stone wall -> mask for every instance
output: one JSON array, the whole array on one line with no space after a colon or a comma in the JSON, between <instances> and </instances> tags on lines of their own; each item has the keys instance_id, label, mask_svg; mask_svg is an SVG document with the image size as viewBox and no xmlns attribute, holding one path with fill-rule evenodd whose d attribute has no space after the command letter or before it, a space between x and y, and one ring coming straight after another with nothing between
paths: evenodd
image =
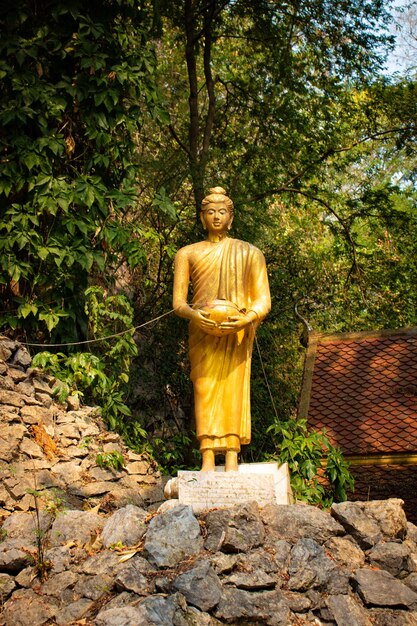
<instances>
[{"instance_id":1,"label":"stone wall","mask_svg":"<svg viewBox=\"0 0 417 626\"><path fill-rule=\"evenodd\" d=\"M333 505L330 513L305 505L269 505L262 510L254 503L210 511L196 519L190 507L181 505L150 517L142 507L128 505L107 516L91 511L67 510L56 515L43 511L38 521L28 512L13 512L2 526L3 541L0 545L0 590L3 600L0 623L9 626L20 626L81 624L95 626L217 626L223 624L241 625L299 626L306 624L348 626L409 626L417 624L417 528L406 521L400 500ZM42 583L36 575L37 540L41 529L49 577Z\"/></svg>"},{"instance_id":2,"label":"stone wall","mask_svg":"<svg viewBox=\"0 0 417 626\"><path fill-rule=\"evenodd\" d=\"M0 342L0 455L2 483L0 489L0 624L4 626L80 625L89 626L205 626L236 625L300 626L308 624L339 626L417 626L417 527L407 521L400 500L336 503L328 513L304 504L259 507L254 502L223 509L214 509L196 517L190 507L179 504L155 514L162 491L162 480L148 457L130 453L114 433L107 432L95 408L78 407L74 398L64 407L54 402L54 390L60 382L30 368L30 357L20 345L5 339ZM97 466L97 453L117 451L124 457L125 466L119 472Z\"/></svg>"},{"instance_id":3,"label":"stone wall","mask_svg":"<svg viewBox=\"0 0 417 626\"><path fill-rule=\"evenodd\" d=\"M97 506L104 512L130 503L146 506L160 502L163 498L161 478L154 461L146 455L135 454L127 449L119 435L106 429L97 407L80 407L79 399L71 395L64 405L55 402L63 383L37 369L30 367L31 358L26 349L16 342L0 336L0 516L5 517L13 510L29 511L35 508L34 496L29 493L34 490L40 493L41 502L52 507L59 502L64 506L76 509ZM116 470L111 465L114 453L123 456L123 468ZM98 464L99 458L106 463Z\"/></svg>"}]
</instances>

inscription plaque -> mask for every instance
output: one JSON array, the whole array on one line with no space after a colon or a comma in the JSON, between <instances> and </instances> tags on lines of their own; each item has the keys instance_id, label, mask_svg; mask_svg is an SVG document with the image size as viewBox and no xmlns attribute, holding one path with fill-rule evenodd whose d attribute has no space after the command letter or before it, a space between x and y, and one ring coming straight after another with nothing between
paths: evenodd
<instances>
[{"instance_id":1,"label":"inscription plaque","mask_svg":"<svg viewBox=\"0 0 417 626\"><path fill-rule=\"evenodd\" d=\"M174 484L171 493L178 491L178 502L192 506L194 512L198 513L211 508L231 506L250 501L256 501L261 507L271 503L282 504L290 504L293 500L289 480L288 464L279 465L275 463L256 463L254 464L240 464L237 472L224 472L224 467L216 467L216 471L209 472L189 471L178 471L178 478L171 480Z\"/></svg>"}]
</instances>

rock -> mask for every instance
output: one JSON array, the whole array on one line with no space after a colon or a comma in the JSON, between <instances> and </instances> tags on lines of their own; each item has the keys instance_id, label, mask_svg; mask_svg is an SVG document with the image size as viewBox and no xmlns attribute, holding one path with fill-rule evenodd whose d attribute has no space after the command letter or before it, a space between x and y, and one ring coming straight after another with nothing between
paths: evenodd
<instances>
[{"instance_id":1,"label":"rock","mask_svg":"<svg viewBox=\"0 0 417 626\"><path fill-rule=\"evenodd\" d=\"M173 583L173 588L184 595L188 603L196 607L202 611L208 611L217 605L222 595L222 586L220 580L208 561L201 561L188 571L176 577Z\"/></svg>"},{"instance_id":2,"label":"rock","mask_svg":"<svg viewBox=\"0 0 417 626\"><path fill-rule=\"evenodd\" d=\"M363 607L359 604L351 597L347 595L335 595L327 597L327 605L337 625L338 626L372 626L372 623Z\"/></svg>"},{"instance_id":3,"label":"rock","mask_svg":"<svg viewBox=\"0 0 417 626\"><path fill-rule=\"evenodd\" d=\"M143 461L133 461L135 462L128 463L125 468L128 473L128 474L141 475L146 475L148 471L149 467L149 463L147 463Z\"/></svg>"},{"instance_id":4,"label":"rock","mask_svg":"<svg viewBox=\"0 0 417 626\"><path fill-rule=\"evenodd\" d=\"M111 469L107 469L98 467L92 467L90 470L90 474L94 480L99 481L114 481L124 476L124 472L119 472Z\"/></svg>"},{"instance_id":5,"label":"rock","mask_svg":"<svg viewBox=\"0 0 417 626\"><path fill-rule=\"evenodd\" d=\"M389 573L385 571L367 569L363 568L356 571L352 577L352 583L357 592L365 604L384 607L401 607L408 608L417 603L417 594Z\"/></svg>"},{"instance_id":6,"label":"rock","mask_svg":"<svg viewBox=\"0 0 417 626\"><path fill-rule=\"evenodd\" d=\"M33 386L23 381L19 383L15 386L15 391L23 395L24 396L34 396L34 391Z\"/></svg>"},{"instance_id":7,"label":"rock","mask_svg":"<svg viewBox=\"0 0 417 626\"><path fill-rule=\"evenodd\" d=\"M53 425L54 411L53 409L40 406L24 406L21 410L21 414L23 421L27 424L35 424L42 423L45 425Z\"/></svg>"},{"instance_id":8,"label":"rock","mask_svg":"<svg viewBox=\"0 0 417 626\"><path fill-rule=\"evenodd\" d=\"M211 557L210 556L210 561L217 574L230 573L238 561L239 556L234 554L217 553Z\"/></svg>"},{"instance_id":9,"label":"rock","mask_svg":"<svg viewBox=\"0 0 417 626\"><path fill-rule=\"evenodd\" d=\"M43 407L47 408L51 408L53 401L52 399L49 395L45 393L35 392L35 400L37 400Z\"/></svg>"},{"instance_id":10,"label":"rock","mask_svg":"<svg viewBox=\"0 0 417 626\"><path fill-rule=\"evenodd\" d=\"M14 499L14 500L18 500L28 494L28 492L33 491L34 484L27 475L26 476L12 477L4 479L3 483L8 492ZM35 496L31 493L30 498L34 500Z\"/></svg>"},{"instance_id":11,"label":"rock","mask_svg":"<svg viewBox=\"0 0 417 626\"><path fill-rule=\"evenodd\" d=\"M284 597L291 611L298 613L305 613L310 609L312 604L310 600L306 595L285 590L286 591L282 591Z\"/></svg>"},{"instance_id":12,"label":"rock","mask_svg":"<svg viewBox=\"0 0 417 626\"><path fill-rule=\"evenodd\" d=\"M417 573L412 573L401 581L405 584L411 589L416 592L417 592Z\"/></svg>"},{"instance_id":13,"label":"rock","mask_svg":"<svg viewBox=\"0 0 417 626\"><path fill-rule=\"evenodd\" d=\"M246 623L245 619L253 623L253 621L272 626L287 626L291 623L289 606L284 596L280 591L250 592L233 588L226 588L218 605L214 611L214 615L221 620L228 622Z\"/></svg>"},{"instance_id":14,"label":"rock","mask_svg":"<svg viewBox=\"0 0 417 626\"><path fill-rule=\"evenodd\" d=\"M17 346L16 342L8 340L1 336L0 341L0 361L8 361L12 355L13 351L15 350Z\"/></svg>"},{"instance_id":15,"label":"rock","mask_svg":"<svg viewBox=\"0 0 417 626\"><path fill-rule=\"evenodd\" d=\"M29 566L19 572L14 578L15 581L20 587L29 588L31 587L33 581L36 579L37 575L36 568L33 566Z\"/></svg>"},{"instance_id":16,"label":"rock","mask_svg":"<svg viewBox=\"0 0 417 626\"><path fill-rule=\"evenodd\" d=\"M365 562L365 556L362 550L348 539L341 537L334 537L325 542L325 550L338 564L347 568L351 571L362 567Z\"/></svg>"},{"instance_id":17,"label":"rock","mask_svg":"<svg viewBox=\"0 0 417 626\"><path fill-rule=\"evenodd\" d=\"M148 580L146 573L153 570L146 560L140 557L134 557L122 565L115 579L115 584L118 591L126 591L133 592L140 596L145 596L153 592L154 588L153 582Z\"/></svg>"},{"instance_id":18,"label":"rock","mask_svg":"<svg viewBox=\"0 0 417 626\"><path fill-rule=\"evenodd\" d=\"M74 588L75 594L95 601L101 599L113 589L114 583L114 578L110 572L106 574L102 573L91 576L85 575L78 578L78 581Z\"/></svg>"},{"instance_id":19,"label":"rock","mask_svg":"<svg viewBox=\"0 0 417 626\"><path fill-rule=\"evenodd\" d=\"M362 502L361 505L365 514L372 517L376 521L384 536L391 538L404 539L407 533L407 520L403 508L404 502L400 499L391 498L386 500Z\"/></svg>"},{"instance_id":20,"label":"rock","mask_svg":"<svg viewBox=\"0 0 417 626\"><path fill-rule=\"evenodd\" d=\"M248 572L238 572L231 575L226 579L227 584L233 585L238 588L242 589L251 590L272 589L276 587L277 583L277 577L266 573L261 570L260 571Z\"/></svg>"},{"instance_id":21,"label":"rock","mask_svg":"<svg viewBox=\"0 0 417 626\"><path fill-rule=\"evenodd\" d=\"M92 575L105 574L111 571L116 574L118 573L123 566L120 562L120 557L115 551L102 551L92 556L83 562L78 570L82 573Z\"/></svg>"},{"instance_id":22,"label":"rock","mask_svg":"<svg viewBox=\"0 0 417 626\"><path fill-rule=\"evenodd\" d=\"M207 531L207 535L204 546L206 550L217 552L221 548L226 534L226 530L231 514L230 509L221 509L208 512L204 519Z\"/></svg>"},{"instance_id":23,"label":"rock","mask_svg":"<svg viewBox=\"0 0 417 626\"><path fill-rule=\"evenodd\" d=\"M42 449L32 438L24 437L21 442L19 449L20 453L34 459L39 459L43 458L44 454Z\"/></svg>"},{"instance_id":24,"label":"rock","mask_svg":"<svg viewBox=\"0 0 417 626\"><path fill-rule=\"evenodd\" d=\"M180 561L186 557L196 554L202 549L203 541L200 532L200 527L196 519L192 513L191 507L181 505L163 514L155 516L150 522L147 533L145 543L145 552L150 562L154 563L160 567L173 567Z\"/></svg>"},{"instance_id":25,"label":"rock","mask_svg":"<svg viewBox=\"0 0 417 626\"><path fill-rule=\"evenodd\" d=\"M75 622L82 619L94 606L94 602L90 600L85 598L81 598L65 607L58 612L56 619L56 623L60 626L66 626Z\"/></svg>"},{"instance_id":26,"label":"rock","mask_svg":"<svg viewBox=\"0 0 417 626\"><path fill-rule=\"evenodd\" d=\"M83 498L88 498L96 496L101 496L115 489L114 483L107 481L98 481L86 484L74 483L70 486L70 491L75 495L79 496Z\"/></svg>"},{"instance_id":27,"label":"rock","mask_svg":"<svg viewBox=\"0 0 417 626\"><path fill-rule=\"evenodd\" d=\"M327 513L315 507L307 505L268 505L263 509L262 516L263 521L267 528L269 536L266 541L268 545L272 545L279 539L297 540L302 537L308 537L313 539L319 543L323 543L332 537L344 534L344 528L338 523Z\"/></svg>"},{"instance_id":28,"label":"rock","mask_svg":"<svg viewBox=\"0 0 417 626\"><path fill-rule=\"evenodd\" d=\"M80 407L80 400L78 396L74 395L69 395L66 400L68 409L69 410L77 411Z\"/></svg>"},{"instance_id":29,"label":"rock","mask_svg":"<svg viewBox=\"0 0 417 626\"><path fill-rule=\"evenodd\" d=\"M367 549L373 546L380 541L382 534L378 524L374 519L365 514L361 507L361 503L355 502L334 503L331 508L332 515L342 524L345 529L358 543L362 548Z\"/></svg>"},{"instance_id":30,"label":"rock","mask_svg":"<svg viewBox=\"0 0 417 626\"><path fill-rule=\"evenodd\" d=\"M52 565L51 575L53 575L68 570L72 562L72 555L68 547L57 547L46 550L46 557Z\"/></svg>"},{"instance_id":31,"label":"rock","mask_svg":"<svg viewBox=\"0 0 417 626\"><path fill-rule=\"evenodd\" d=\"M231 511L221 549L225 552L238 553L247 551L262 544L264 537L264 527L260 515L258 505L254 502L239 505L235 505Z\"/></svg>"},{"instance_id":32,"label":"rock","mask_svg":"<svg viewBox=\"0 0 417 626\"><path fill-rule=\"evenodd\" d=\"M129 606L124 606L126 607L106 609L106 607L99 613L94 621L94 626L149 626L149 622L144 621L142 612L137 607Z\"/></svg>"},{"instance_id":33,"label":"rock","mask_svg":"<svg viewBox=\"0 0 417 626\"><path fill-rule=\"evenodd\" d=\"M39 376L32 375L32 380L31 380L33 388L36 393L45 394L51 396L53 392L48 382ZM36 372L32 372L28 371L27 374L29 375L33 373L33 374Z\"/></svg>"},{"instance_id":34,"label":"rock","mask_svg":"<svg viewBox=\"0 0 417 626\"><path fill-rule=\"evenodd\" d=\"M14 365L20 366L25 369L31 364L31 357L26 348L22 346L20 346L14 355L12 361Z\"/></svg>"},{"instance_id":35,"label":"rock","mask_svg":"<svg viewBox=\"0 0 417 626\"><path fill-rule=\"evenodd\" d=\"M325 555L323 547L312 539L306 538L298 541L294 546L291 552L291 558L288 570L290 577L288 584L289 589L295 591L305 591L311 588L325 589L329 593L335 592L342 593L347 593L348 587L348 576L342 576L334 562ZM336 589L334 585L341 585L341 588Z\"/></svg>"},{"instance_id":36,"label":"rock","mask_svg":"<svg viewBox=\"0 0 417 626\"><path fill-rule=\"evenodd\" d=\"M96 514L90 512L71 510L57 517L52 526L50 536L51 546L59 546L71 540L80 544L87 544L92 537L101 531L104 524L103 518Z\"/></svg>"},{"instance_id":37,"label":"rock","mask_svg":"<svg viewBox=\"0 0 417 626\"><path fill-rule=\"evenodd\" d=\"M6 599L16 587L16 584L13 577L5 573L0 573L0 605L3 605Z\"/></svg>"},{"instance_id":38,"label":"rock","mask_svg":"<svg viewBox=\"0 0 417 626\"><path fill-rule=\"evenodd\" d=\"M8 371L8 375L12 378L15 383L21 382L27 378L27 374L19 368L9 367Z\"/></svg>"},{"instance_id":39,"label":"rock","mask_svg":"<svg viewBox=\"0 0 417 626\"><path fill-rule=\"evenodd\" d=\"M417 544L417 526L410 522L407 522L407 539L409 539L413 541L413 542Z\"/></svg>"},{"instance_id":40,"label":"rock","mask_svg":"<svg viewBox=\"0 0 417 626\"><path fill-rule=\"evenodd\" d=\"M10 422L8 423L17 422L21 422L20 417L18 413L19 411L18 407L16 407L5 405L0 406L0 422L3 423Z\"/></svg>"},{"instance_id":41,"label":"rock","mask_svg":"<svg viewBox=\"0 0 417 626\"><path fill-rule=\"evenodd\" d=\"M5 390L14 391L15 391L15 384L13 380L10 376L6 375L7 376L1 376L0 379L0 388ZM0 360L0 365L2 364Z\"/></svg>"},{"instance_id":42,"label":"rock","mask_svg":"<svg viewBox=\"0 0 417 626\"><path fill-rule=\"evenodd\" d=\"M392 542L388 542L379 544L369 551L368 556L370 564L378 567L387 571L395 577L400 578L404 578L405 577L415 570L414 564L411 558L410 550L406 545Z\"/></svg>"},{"instance_id":43,"label":"rock","mask_svg":"<svg viewBox=\"0 0 417 626\"><path fill-rule=\"evenodd\" d=\"M67 424L61 424L56 427L57 435L70 439L78 440L80 437L80 431L76 423L69 423Z\"/></svg>"},{"instance_id":44,"label":"rock","mask_svg":"<svg viewBox=\"0 0 417 626\"><path fill-rule=\"evenodd\" d=\"M291 550L291 544L285 540L277 540L269 549L273 550L274 555L274 559L277 564L279 570L286 571L289 563L290 554Z\"/></svg>"},{"instance_id":45,"label":"rock","mask_svg":"<svg viewBox=\"0 0 417 626\"><path fill-rule=\"evenodd\" d=\"M17 392L5 389L0 388L0 404L8 405L18 407L23 407L23 399L21 395Z\"/></svg>"},{"instance_id":46,"label":"rock","mask_svg":"<svg viewBox=\"0 0 417 626\"><path fill-rule=\"evenodd\" d=\"M0 571L14 573L18 572L26 567L28 563L28 554L21 550L22 542L18 539L7 539L0 544Z\"/></svg>"},{"instance_id":47,"label":"rock","mask_svg":"<svg viewBox=\"0 0 417 626\"><path fill-rule=\"evenodd\" d=\"M145 523L148 514L145 510L133 505L129 505L116 511L105 523L102 531L103 547L108 547L114 544L120 543L127 546L132 546L138 543L145 533L147 527Z\"/></svg>"},{"instance_id":48,"label":"rock","mask_svg":"<svg viewBox=\"0 0 417 626\"><path fill-rule=\"evenodd\" d=\"M4 624L12 626L41 626L46 623L57 615L58 611L57 607L51 602L29 589L19 589L14 592L12 597L5 603L3 613Z\"/></svg>"},{"instance_id":49,"label":"rock","mask_svg":"<svg viewBox=\"0 0 417 626\"><path fill-rule=\"evenodd\" d=\"M33 514L18 512L12 513L4 522L2 527L8 538L19 538L22 546L34 545L39 533L45 534L52 524L52 516L48 513L41 510L39 513L39 520Z\"/></svg>"},{"instance_id":50,"label":"rock","mask_svg":"<svg viewBox=\"0 0 417 626\"><path fill-rule=\"evenodd\" d=\"M112 508L122 508L129 504L132 504L141 508L145 506L145 502L144 498L141 493L140 494L136 488L136 490L130 489L125 489L121 487L116 484L112 488L108 493L107 497L108 501L112 503Z\"/></svg>"},{"instance_id":51,"label":"rock","mask_svg":"<svg viewBox=\"0 0 417 626\"><path fill-rule=\"evenodd\" d=\"M138 626L143 624L147 624L157 626L172 626L175 613L178 606L178 598L174 595L167 598L155 595L144 599L138 607L142 621L133 623Z\"/></svg>"},{"instance_id":52,"label":"rock","mask_svg":"<svg viewBox=\"0 0 417 626\"><path fill-rule=\"evenodd\" d=\"M373 626L416 626L417 622L417 613L400 610L384 609L371 609L369 612L370 617Z\"/></svg>"},{"instance_id":53,"label":"rock","mask_svg":"<svg viewBox=\"0 0 417 626\"><path fill-rule=\"evenodd\" d=\"M60 482L65 484L69 486L81 479L83 472L82 468L81 468L79 459L72 459L74 460L59 463L52 467L51 471L54 476Z\"/></svg>"},{"instance_id":54,"label":"rock","mask_svg":"<svg viewBox=\"0 0 417 626\"><path fill-rule=\"evenodd\" d=\"M42 585L41 589L41 593L45 595L51 596L60 597L63 591L68 588L74 587L77 582L78 578L77 574L71 571L64 571L51 576L50 576L46 582Z\"/></svg>"},{"instance_id":55,"label":"rock","mask_svg":"<svg viewBox=\"0 0 417 626\"><path fill-rule=\"evenodd\" d=\"M105 481L95 481L85 484L84 481L79 481L68 487L71 493L82 498L90 498L98 496L102 496L110 492L115 489L114 483Z\"/></svg>"},{"instance_id":56,"label":"rock","mask_svg":"<svg viewBox=\"0 0 417 626\"><path fill-rule=\"evenodd\" d=\"M206 613L200 611L194 607L184 607L177 611L174 618L174 622L175 626L222 626L222 623L215 618Z\"/></svg>"},{"instance_id":57,"label":"rock","mask_svg":"<svg viewBox=\"0 0 417 626\"><path fill-rule=\"evenodd\" d=\"M79 446L73 445L71 445L65 449L65 457L68 458L82 458L87 457L89 453L88 450Z\"/></svg>"},{"instance_id":58,"label":"rock","mask_svg":"<svg viewBox=\"0 0 417 626\"><path fill-rule=\"evenodd\" d=\"M262 571L266 573L273 573L282 572L284 568L281 561L280 555L276 553L274 554L266 551L261 548L258 548L246 554L240 554L236 562L236 571L253 572ZM288 544L288 555L290 550L290 546Z\"/></svg>"}]
</instances>

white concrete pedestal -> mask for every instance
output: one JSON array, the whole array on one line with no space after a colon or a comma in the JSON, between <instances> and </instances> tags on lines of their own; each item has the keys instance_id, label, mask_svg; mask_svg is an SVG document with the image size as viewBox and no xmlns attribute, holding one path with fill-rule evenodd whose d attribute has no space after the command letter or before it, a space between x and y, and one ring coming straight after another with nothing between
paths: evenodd
<instances>
[{"instance_id":1,"label":"white concrete pedestal","mask_svg":"<svg viewBox=\"0 0 417 626\"><path fill-rule=\"evenodd\" d=\"M289 504L293 502L289 478L288 464L279 465L273 462L264 463L240 464L237 472L224 472L224 466L216 467L216 471L211 472L191 471L178 471L178 477L170 480L165 487L165 496L169 498L178 498L178 503L191 505L195 514L211 508L226 507L250 501L256 501L261 507L271 503L280 504Z\"/></svg>"}]
</instances>

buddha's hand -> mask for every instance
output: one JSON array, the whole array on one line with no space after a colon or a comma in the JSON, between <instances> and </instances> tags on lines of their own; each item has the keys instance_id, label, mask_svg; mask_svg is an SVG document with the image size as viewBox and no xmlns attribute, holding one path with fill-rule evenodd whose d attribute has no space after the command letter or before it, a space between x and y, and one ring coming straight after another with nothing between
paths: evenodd
<instances>
[{"instance_id":1,"label":"buddha's hand","mask_svg":"<svg viewBox=\"0 0 417 626\"><path fill-rule=\"evenodd\" d=\"M225 335L230 334L236 333L248 326L250 326L253 320L249 313L243 315L229 316L227 321L222 322L219 327L223 331Z\"/></svg>"},{"instance_id":2,"label":"buddha's hand","mask_svg":"<svg viewBox=\"0 0 417 626\"><path fill-rule=\"evenodd\" d=\"M198 327L204 331L212 329L217 326L216 322L210 319L209 318L209 314L202 310L197 309L193 311L195 314L192 319L192 320Z\"/></svg>"}]
</instances>

